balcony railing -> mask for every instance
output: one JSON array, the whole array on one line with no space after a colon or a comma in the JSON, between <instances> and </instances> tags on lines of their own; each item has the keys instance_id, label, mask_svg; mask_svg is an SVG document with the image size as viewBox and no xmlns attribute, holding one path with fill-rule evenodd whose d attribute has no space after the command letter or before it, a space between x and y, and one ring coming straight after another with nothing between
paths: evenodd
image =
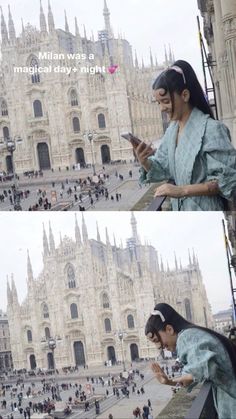
<instances>
[{"instance_id":1,"label":"balcony railing","mask_svg":"<svg viewBox=\"0 0 236 419\"><path fill-rule=\"evenodd\" d=\"M204 383L199 392L199 393L193 402L191 407L185 417L185 419L217 419L218 417L214 404L212 391L212 387L211 383L207 382L205 383Z\"/></svg>"},{"instance_id":2,"label":"balcony railing","mask_svg":"<svg viewBox=\"0 0 236 419\"><path fill-rule=\"evenodd\" d=\"M162 206L165 201L167 197L165 196L161 197L158 197L153 200L149 206L148 205L147 211L162 211Z\"/></svg>"}]
</instances>

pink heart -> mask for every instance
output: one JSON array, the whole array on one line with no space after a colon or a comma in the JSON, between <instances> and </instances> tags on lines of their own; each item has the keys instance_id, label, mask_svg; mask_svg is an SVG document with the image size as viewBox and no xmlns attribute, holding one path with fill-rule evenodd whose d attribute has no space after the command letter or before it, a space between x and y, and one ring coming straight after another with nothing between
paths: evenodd
<instances>
[{"instance_id":1,"label":"pink heart","mask_svg":"<svg viewBox=\"0 0 236 419\"><path fill-rule=\"evenodd\" d=\"M113 65L109 67L108 66L108 70L110 74L114 74L116 71L118 67L118 65Z\"/></svg>"}]
</instances>

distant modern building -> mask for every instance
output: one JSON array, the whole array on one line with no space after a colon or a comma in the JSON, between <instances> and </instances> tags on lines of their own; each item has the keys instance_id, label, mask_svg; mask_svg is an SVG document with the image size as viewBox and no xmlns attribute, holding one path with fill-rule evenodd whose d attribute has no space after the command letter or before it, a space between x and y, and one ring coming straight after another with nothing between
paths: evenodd
<instances>
[{"instance_id":1,"label":"distant modern building","mask_svg":"<svg viewBox=\"0 0 236 419\"><path fill-rule=\"evenodd\" d=\"M10 338L8 321L7 316L1 309L0 312L0 373L6 371L11 368L13 367L12 360L10 342Z\"/></svg>"},{"instance_id":2,"label":"distant modern building","mask_svg":"<svg viewBox=\"0 0 236 419\"><path fill-rule=\"evenodd\" d=\"M236 44L236 0L198 0L198 5L204 20L204 33L209 49L209 60L212 65L213 73L219 117L230 129L234 145L236 147L236 60L235 56Z\"/></svg>"},{"instance_id":3,"label":"distant modern building","mask_svg":"<svg viewBox=\"0 0 236 419\"><path fill-rule=\"evenodd\" d=\"M108 232L106 230L106 242L102 242L98 226L97 229L97 239L89 239L85 221L82 215L82 230L75 221L75 239L68 237L61 238L60 244L56 247L51 225L49 229L49 236L43 231L43 268L38 278L34 277L30 259L28 254L28 274L27 283L28 291L25 300L20 305L14 280L8 286L8 314L11 336L11 345L15 369L53 368L54 363L53 353L41 340L60 335L61 340L54 352L57 368L86 364L90 366L103 364L108 361L121 361L123 356L129 363L138 358L152 357L156 355L156 348L149 343L144 333L144 326L155 304L159 302L169 303L188 320L200 325L212 327L213 321L210 308L197 257L194 253L189 255L189 263L184 267L175 256L175 264L173 269L164 266L161 258L151 244L143 244L139 235L135 217L132 213L131 220L132 236L127 241L127 246L111 244Z\"/></svg>"},{"instance_id":4,"label":"distant modern building","mask_svg":"<svg viewBox=\"0 0 236 419\"><path fill-rule=\"evenodd\" d=\"M116 37L111 28L110 13L105 0L103 13L104 17L104 29L98 33L98 39L88 37L85 29L82 37L79 31L77 20L75 17L75 34L70 29L65 15L65 29L56 29L52 10L49 1L47 22L41 2L40 9L40 29L29 24L23 25L21 34L17 35L9 8L8 28L2 11L1 22L0 101L0 137L5 138L19 136L24 140L18 144L14 156L15 167L19 173L24 171L68 167L78 164L82 166L93 162L103 164L116 160L133 159L133 151L128 141L121 137L122 132L131 131L143 139L152 141L161 137L163 133L163 120L158 106L152 99L152 82L164 68L172 63L174 58L170 50L165 63L158 65L150 50L150 66L140 64L128 41L120 35ZM0 148L0 171L12 172L12 157L5 147ZM68 67L73 69L69 75L55 70ZM48 68L52 71L37 72ZM35 73L29 73L28 69L35 70ZM114 64L119 67L114 71Z\"/></svg>"},{"instance_id":5,"label":"distant modern building","mask_svg":"<svg viewBox=\"0 0 236 419\"><path fill-rule=\"evenodd\" d=\"M232 309L227 309L229 310L223 310L213 315L214 323L214 329L218 332L228 336L230 330L232 326Z\"/></svg>"}]
</instances>

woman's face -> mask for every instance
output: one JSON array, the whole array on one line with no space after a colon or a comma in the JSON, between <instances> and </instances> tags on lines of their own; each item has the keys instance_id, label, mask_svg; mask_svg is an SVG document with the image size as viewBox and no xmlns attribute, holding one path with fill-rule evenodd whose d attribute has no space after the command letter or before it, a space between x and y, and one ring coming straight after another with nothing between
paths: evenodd
<instances>
[{"instance_id":1,"label":"woman's face","mask_svg":"<svg viewBox=\"0 0 236 419\"><path fill-rule=\"evenodd\" d=\"M186 109L186 104L188 108L188 104L184 93L185 91L180 95L177 93L175 91L173 95L174 99L174 110L173 108L170 93L161 88L154 91L154 97L155 99L158 103L160 107L161 112L163 112L167 113L170 119L170 120L174 121L181 120L182 117Z\"/></svg>"},{"instance_id":2,"label":"woman's face","mask_svg":"<svg viewBox=\"0 0 236 419\"><path fill-rule=\"evenodd\" d=\"M158 349L166 349L172 352L176 350L177 335L171 325L167 325L165 330L159 330L158 335L156 334L153 335L148 333L147 337L151 342L155 343Z\"/></svg>"}]
</instances>

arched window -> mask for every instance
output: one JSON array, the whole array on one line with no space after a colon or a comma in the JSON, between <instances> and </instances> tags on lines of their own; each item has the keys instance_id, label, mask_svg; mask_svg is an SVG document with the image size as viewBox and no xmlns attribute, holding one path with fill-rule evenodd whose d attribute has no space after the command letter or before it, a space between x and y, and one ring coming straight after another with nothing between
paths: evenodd
<instances>
[{"instance_id":1,"label":"arched window","mask_svg":"<svg viewBox=\"0 0 236 419\"><path fill-rule=\"evenodd\" d=\"M76 132L80 132L80 122L78 117L74 117L73 120L73 131Z\"/></svg>"},{"instance_id":2,"label":"arched window","mask_svg":"<svg viewBox=\"0 0 236 419\"><path fill-rule=\"evenodd\" d=\"M78 318L78 311L77 306L74 302L72 305L71 303L70 310L71 314L71 318L74 319Z\"/></svg>"},{"instance_id":3,"label":"arched window","mask_svg":"<svg viewBox=\"0 0 236 419\"><path fill-rule=\"evenodd\" d=\"M127 316L127 320L128 328L131 329L135 327L134 324L134 319L132 315L131 314Z\"/></svg>"},{"instance_id":4,"label":"arched window","mask_svg":"<svg viewBox=\"0 0 236 419\"><path fill-rule=\"evenodd\" d=\"M105 292L102 297L102 305L104 309L105 307L105 309L110 307L109 299L107 294Z\"/></svg>"},{"instance_id":5,"label":"arched window","mask_svg":"<svg viewBox=\"0 0 236 419\"><path fill-rule=\"evenodd\" d=\"M3 126L3 135L4 139L6 139L10 138L9 129L9 128L5 126L4 128Z\"/></svg>"},{"instance_id":6,"label":"arched window","mask_svg":"<svg viewBox=\"0 0 236 419\"><path fill-rule=\"evenodd\" d=\"M111 331L111 322L109 318L107 318L104 320L104 324L106 333L112 332Z\"/></svg>"},{"instance_id":7,"label":"arched window","mask_svg":"<svg viewBox=\"0 0 236 419\"><path fill-rule=\"evenodd\" d=\"M50 330L47 326L45 329L45 337L46 339L50 339Z\"/></svg>"},{"instance_id":8,"label":"arched window","mask_svg":"<svg viewBox=\"0 0 236 419\"><path fill-rule=\"evenodd\" d=\"M106 126L105 115L101 113L101 114L98 115L98 125L100 129L106 128Z\"/></svg>"},{"instance_id":9,"label":"arched window","mask_svg":"<svg viewBox=\"0 0 236 419\"><path fill-rule=\"evenodd\" d=\"M78 106L78 98L76 90L73 89L71 92L70 96L71 102L71 106Z\"/></svg>"},{"instance_id":10,"label":"arched window","mask_svg":"<svg viewBox=\"0 0 236 419\"><path fill-rule=\"evenodd\" d=\"M34 114L35 118L40 117L44 116L43 115L42 106L41 101L37 100L35 100L33 104L34 112Z\"/></svg>"},{"instance_id":11,"label":"arched window","mask_svg":"<svg viewBox=\"0 0 236 419\"><path fill-rule=\"evenodd\" d=\"M186 314L186 318L188 321L192 321L192 316L191 309L190 300L186 298L184 301Z\"/></svg>"},{"instance_id":12,"label":"arched window","mask_svg":"<svg viewBox=\"0 0 236 419\"><path fill-rule=\"evenodd\" d=\"M27 330L27 338L28 342L32 342L32 331L31 330Z\"/></svg>"},{"instance_id":13,"label":"arched window","mask_svg":"<svg viewBox=\"0 0 236 419\"><path fill-rule=\"evenodd\" d=\"M76 288L75 272L73 266L71 265L69 265L67 269L67 279L68 287L71 288Z\"/></svg>"},{"instance_id":14,"label":"arched window","mask_svg":"<svg viewBox=\"0 0 236 419\"><path fill-rule=\"evenodd\" d=\"M31 79L31 80L33 84L38 83L40 83L40 74L38 72L38 62L36 58L34 57L33 57L30 63L30 67L34 69L34 74L32 74Z\"/></svg>"},{"instance_id":15,"label":"arched window","mask_svg":"<svg viewBox=\"0 0 236 419\"><path fill-rule=\"evenodd\" d=\"M49 312L48 307L46 303L44 303L42 307L42 311L44 319L45 318L49 318Z\"/></svg>"},{"instance_id":16,"label":"arched window","mask_svg":"<svg viewBox=\"0 0 236 419\"><path fill-rule=\"evenodd\" d=\"M1 105L1 112L2 116L8 116L8 109L7 104L5 100L2 100Z\"/></svg>"}]
</instances>

